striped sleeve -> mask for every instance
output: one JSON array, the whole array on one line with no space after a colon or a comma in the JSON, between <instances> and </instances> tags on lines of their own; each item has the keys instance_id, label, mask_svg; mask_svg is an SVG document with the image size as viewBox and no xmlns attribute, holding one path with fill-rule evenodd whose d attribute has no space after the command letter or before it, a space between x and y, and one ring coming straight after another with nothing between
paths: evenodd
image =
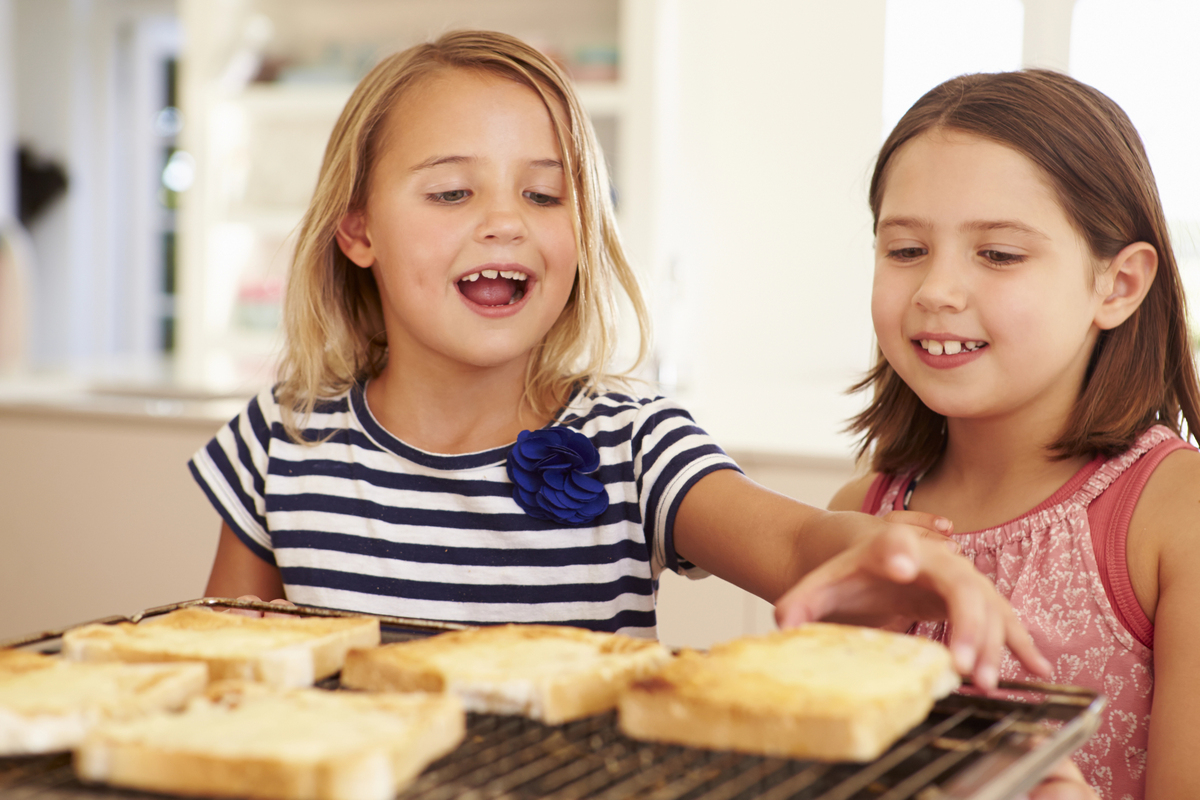
<instances>
[{"instance_id":1,"label":"striped sleeve","mask_svg":"<svg viewBox=\"0 0 1200 800\"><path fill-rule=\"evenodd\" d=\"M740 470L709 435L695 423L688 412L671 401L660 398L644 405L634 424L633 439L633 463L641 513L654 564L660 568L678 572L694 579L709 574L676 555L673 539L673 526L679 506L691 487L704 476L722 469Z\"/></svg>"},{"instance_id":2,"label":"striped sleeve","mask_svg":"<svg viewBox=\"0 0 1200 800\"><path fill-rule=\"evenodd\" d=\"M266 480L272 431L278 421L278 412L271 390L267 389L251 400L246 409L218 432L212 440L194 455L189 464L192 474L221 516L239 538L257 555L269 563L275 564L271 540L266 521Z\"/></svg>"}]
</instances>

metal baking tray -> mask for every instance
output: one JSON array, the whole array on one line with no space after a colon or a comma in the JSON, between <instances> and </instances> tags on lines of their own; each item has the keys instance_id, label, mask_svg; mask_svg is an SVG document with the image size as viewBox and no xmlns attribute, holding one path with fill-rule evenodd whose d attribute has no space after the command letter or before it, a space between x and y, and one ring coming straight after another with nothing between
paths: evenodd
<instances>
[{"instance_id":1,"label":"metal baking tray","mask_svg":"<svg viewBox=\"0 0 1200 800\"><path fill-rule=\"evenodd\" d=\"M1028 790L1056 763L1086 741L1098 725L1105 697L1085 688L1045 684L1001 682L1001 691L988 695L969 687L938 702L926 720L900 739L881 758L867 764L827 763L755 756L636 741L621 735L612 713L553 727L518 717L470 714L465 741L452 753L428 767L398 798L436 800L467 798L474 800L552 798L563 800L634 798L641 800L906 800L1009 800ZM81 784L73 777L69 753L43 756L0 758L0 800L134 800L155 795ZM310 616L354 616L343 612L209 598L150 609L130 617L110 617L97 622L136 621L184 607L198 605L244 608ZM384 642L403 640L466 627L450 623L380 616ZM20 647L54 653L64 629L0 642L0 647ZM321 683L325 689L337 689L336 677Z\"/></svg>"}]
</instances>

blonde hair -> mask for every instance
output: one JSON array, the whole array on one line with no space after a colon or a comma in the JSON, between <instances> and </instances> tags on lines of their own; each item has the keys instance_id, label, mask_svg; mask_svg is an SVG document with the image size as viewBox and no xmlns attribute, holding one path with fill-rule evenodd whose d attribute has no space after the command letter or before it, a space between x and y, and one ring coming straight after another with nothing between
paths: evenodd
<instances>
[{"instance_id":1,"label":"blonde hair","mask_svg":"<svg viewBox=\"0 0 1200 800\"><path fill-rule=\"evenodd\" d=\"M639 344L632 370L644 359L648 347L649 318L636 276L624 255L615 223L608 178L593 129L567 75L548 57L512 36L490 31L457 31L383 59L357 86L338 119L327 146L313 198L302 221L284 302L285 349L280 362L276 393L287 433L301 442L300 429L320 399L335 396L379 374L387 361L387 346L379 291L371 271L354 265L340 250L334 235L345 214L363 208L385 118L404 92L429 76L446 69L468 69L510 79L535 91L545 104L563 156L578 257L576 280L562 313L531 355L525 377L525 399L538 417L550 416L575 387L593 388L628 375L606 371L616 349L617 285L626 293L638 322Z\"/></svg>"}]
</instances>

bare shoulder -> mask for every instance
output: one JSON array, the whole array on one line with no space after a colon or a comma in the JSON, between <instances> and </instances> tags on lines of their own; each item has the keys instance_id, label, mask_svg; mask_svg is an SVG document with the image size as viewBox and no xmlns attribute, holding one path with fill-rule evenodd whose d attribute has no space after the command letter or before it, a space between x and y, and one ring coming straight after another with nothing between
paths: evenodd
<instances>
[{"instance_id":1,"label":"bare shoulder","mask_svg":"<svg viewBox=\"0 0 1200 800\"><path fill-rule=\"evenodd\" d=\"M840 489L829 502L828 506L829 510L838 511L861 511L865 500L872 484L877 476L875 472L869 472L851 480Z\"/></svg>"},{"instance_id":2,"label":"bare shoulder","mask_svg":"<svg viewBox=\"0 0 1200 800\"><path fill-rule=\"evenodd\" d=\"M1126 549L1126 561L1134 593L1150 621L1155 619L1159 598L1170 583L1176 580L1194 581L1200 579L1200 452L1180 449L1166 456L1151 475L1137 502L1129 524Z\"/></svg>"},{"instance_id":3,"label":"bare shoulder","mask_svg":"<svg viewBox=\"0 0 1200 800\"><path fill-rule=\"evenodd\" d=\"M1153 530L1163 545L1181 540L1181 533L1200 534L1200 452L1189 449L1180 449L1166 456L1151 475L1137 503L1131 522L1131 529Z\"/></svg>"}]
</instances>

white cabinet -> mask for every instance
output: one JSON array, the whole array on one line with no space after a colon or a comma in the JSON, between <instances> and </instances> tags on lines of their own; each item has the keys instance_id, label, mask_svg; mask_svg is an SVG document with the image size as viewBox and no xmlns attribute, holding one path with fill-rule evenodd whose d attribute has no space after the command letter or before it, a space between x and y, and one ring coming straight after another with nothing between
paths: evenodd
<instances>
[{"instance_id":1,"label":"white cabinet","mask_svg":"<svg viewBox=\"0 0 1200 800\"><path fill-rule=\"evenodd\" d=\"M217 388L245 388L268 383L279 345L278 310L296 231L314 186L327 137L356 80L383 55L456 28L490 28L512 33L552 54L573 73L602 142L618 194L622 229L634 263L646 271L652 255L654 173L652 169L656 3L645 0L351 0L248 0L239 3L183 0L180 6L187 38L182 58L183 147L196 159L196 181L181 199L178 368L183 381Z\"/></svg>"}]
</instances>

